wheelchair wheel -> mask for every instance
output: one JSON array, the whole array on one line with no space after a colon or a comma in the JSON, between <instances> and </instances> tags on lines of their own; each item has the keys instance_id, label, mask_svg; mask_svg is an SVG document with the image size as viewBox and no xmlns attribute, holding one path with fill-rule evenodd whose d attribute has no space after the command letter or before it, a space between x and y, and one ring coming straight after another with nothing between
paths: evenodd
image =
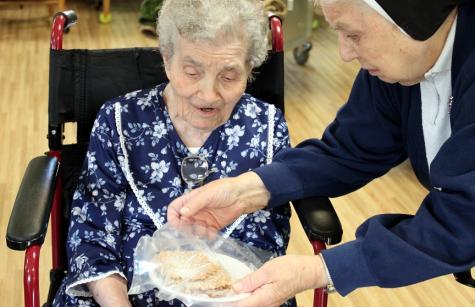
<instances>
[{"instance_id":1,"label":"wheelchair wheel","mask_svg":"<svg viewBox=\"0 0 475 307\"><path fill-rule=\"evenodd\" d=\"M298 64L303 66L304 65L305 65L309 58L309 53L312 48L313 47L311 42L307 42L302 45L302 46L294 48L293 53L295 59L297 63Z\"/></svg>"}]
</instances>

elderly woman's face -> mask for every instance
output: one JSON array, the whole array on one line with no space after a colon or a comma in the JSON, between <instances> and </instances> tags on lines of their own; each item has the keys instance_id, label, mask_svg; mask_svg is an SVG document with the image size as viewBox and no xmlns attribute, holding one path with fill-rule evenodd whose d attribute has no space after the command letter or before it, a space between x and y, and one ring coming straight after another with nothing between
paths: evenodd
<instances>
[{"instance_id":1,"label":"elderly woman's face","mask_svg":"<svg viewBox=\"0 0 475 307\"><path fill-rule=\"evenodd\" d=\"M247 82L249 71L246 65L247 49L240 40L232 40L220 45L210 45L202 43L193 43L179 37L175 46L175 52L172 57L164 56L166 72L170 82L169 86L171 94L167 103L172 103L179 116L194 128L204 130L211 130L222 124L229 119L234 107L244 92Z\"/></svg>"},{"instance_id":2,"label":"elderly woman's face","mask_svg":"<svg viewBox=\"0 0 475 307\"><path fill-rule=\"evenodd\" d=\"M388 83L394 83L398 82L404 85L412 85L421 81L424 75L434 64L438 56L437 50L432 39L422 42L414 40L402 32L395 26L371 9L357 4L345 4L336 2L322 7L326 19L329 23L338 33L340 53L341 58L346 61L358 60L362 67L371 74Z\"/></svg>"}]
</instances>

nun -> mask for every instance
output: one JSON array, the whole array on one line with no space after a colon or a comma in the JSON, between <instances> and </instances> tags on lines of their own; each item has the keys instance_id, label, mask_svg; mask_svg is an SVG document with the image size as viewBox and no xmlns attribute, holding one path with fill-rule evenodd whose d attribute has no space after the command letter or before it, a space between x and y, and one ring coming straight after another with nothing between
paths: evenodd
<instances>
[{"instance_id":1,"label":"nun","mask_svg":"<svg viewBox=\"0 0 475 307\"><path fill-rule=\"evenodd\" d=\"M325 287L344 296L359 288L373 286L388 288L402 287L447 274L468 271L475 265L475 2L449 0L320 0L320 5L328 23L338 34L341 59L345 61L358 61L361 66L347 102L339 111L320 139L311 139L277 154L272 163L236 177L213 182L174 201L168 209L168 220L175 225L206 220L209 229L221 229L239 214L266 208L274 208L289 201L314 196L337 197L354 191L408 159L419 181L427 190L427 195L413 214L382 214L369 218L356 230L356 239L326 250L315 256L288 255L274 259L235 285L235 290L253 293L241 306L277 306L297 293L308 289Z\"/></svg>"}]
</instances>

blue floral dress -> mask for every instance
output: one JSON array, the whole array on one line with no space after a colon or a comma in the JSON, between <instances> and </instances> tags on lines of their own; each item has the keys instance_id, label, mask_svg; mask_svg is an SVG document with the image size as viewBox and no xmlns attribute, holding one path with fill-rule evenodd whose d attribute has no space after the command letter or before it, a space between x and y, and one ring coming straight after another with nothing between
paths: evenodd
<instances>
[{"instance_id":1,"label":"blue floral dress","mask_svg":"<svg viewBox=\"0 0 475 307\"><path fill-rule=\"evenodd\" d=\"M162 96L166 83L150 89L136 91L114 99L104 104L98 114L92 129L89 147L73 198L67 246L69 270L54 300L53 306L97 306L85 284L115 273L124 277L130 286L133 274L133 254L139 238L145 235L152 235L157 228L157 223L166 223L167 205L189 188L182 179L180 173L181 160L191 154L178 135L172 123ZM281 112L273 107L245 93L235 107L228 121L214 130L199 150L198 155L205 157L212 168L217 169L204 182L208 182L219 178L232 177L265 164L269 155L289 146L288 129ZM231 232L230 236L252 245L272 252L276 255L284 255L288 243L290 210L287 205L276 209L259 211L249 215ZM157 300L158 289L138 295L130 295L129 299L134 306L185 306L177 300L166 302ZM268 147L269 131L273 132L272 146ZM295 301L286 302L286 306L295 306Z\"/></svg>"}]
</instances>

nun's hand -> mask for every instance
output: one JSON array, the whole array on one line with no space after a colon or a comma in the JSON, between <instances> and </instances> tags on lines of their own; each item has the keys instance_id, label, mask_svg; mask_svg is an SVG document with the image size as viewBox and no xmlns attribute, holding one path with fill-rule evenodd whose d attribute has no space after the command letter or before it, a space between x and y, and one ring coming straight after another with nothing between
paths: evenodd
<instances>
[{"instance_id":1,"label":"nun's hand","mask_svg":"<svg viewBox=\"0 0 475 307\"><path fill-rule=\"evenodd\" d=\"M268 203L270 196L262 181L258 175L252 172L249 172L233 178L227 178L214 181L183 195L170 203L167 214L168 223L175 227L194 227L199 234L210 233L214 233L235 221L240 215L253 212L264 208Z\"/></svg>"},{"instance_id":2,"label":"nun's hand","mask_svg":"<svg viewBox=\"0 0 475 307\"><path fill-rule=\"evenodd\" d=\"M242 301L237 303L236 307L253 307L257 306L266 307L270 307L279 306L289 299L295 296L296 294L308 289L320 288L326 286L327 282L326 276L320 256L307 256L287 255L273 259L266 263L258 270L248 275L239 281L234 287L235 291L241 293L251 293L251 296Z\"/></svg>"}]
</instances>

